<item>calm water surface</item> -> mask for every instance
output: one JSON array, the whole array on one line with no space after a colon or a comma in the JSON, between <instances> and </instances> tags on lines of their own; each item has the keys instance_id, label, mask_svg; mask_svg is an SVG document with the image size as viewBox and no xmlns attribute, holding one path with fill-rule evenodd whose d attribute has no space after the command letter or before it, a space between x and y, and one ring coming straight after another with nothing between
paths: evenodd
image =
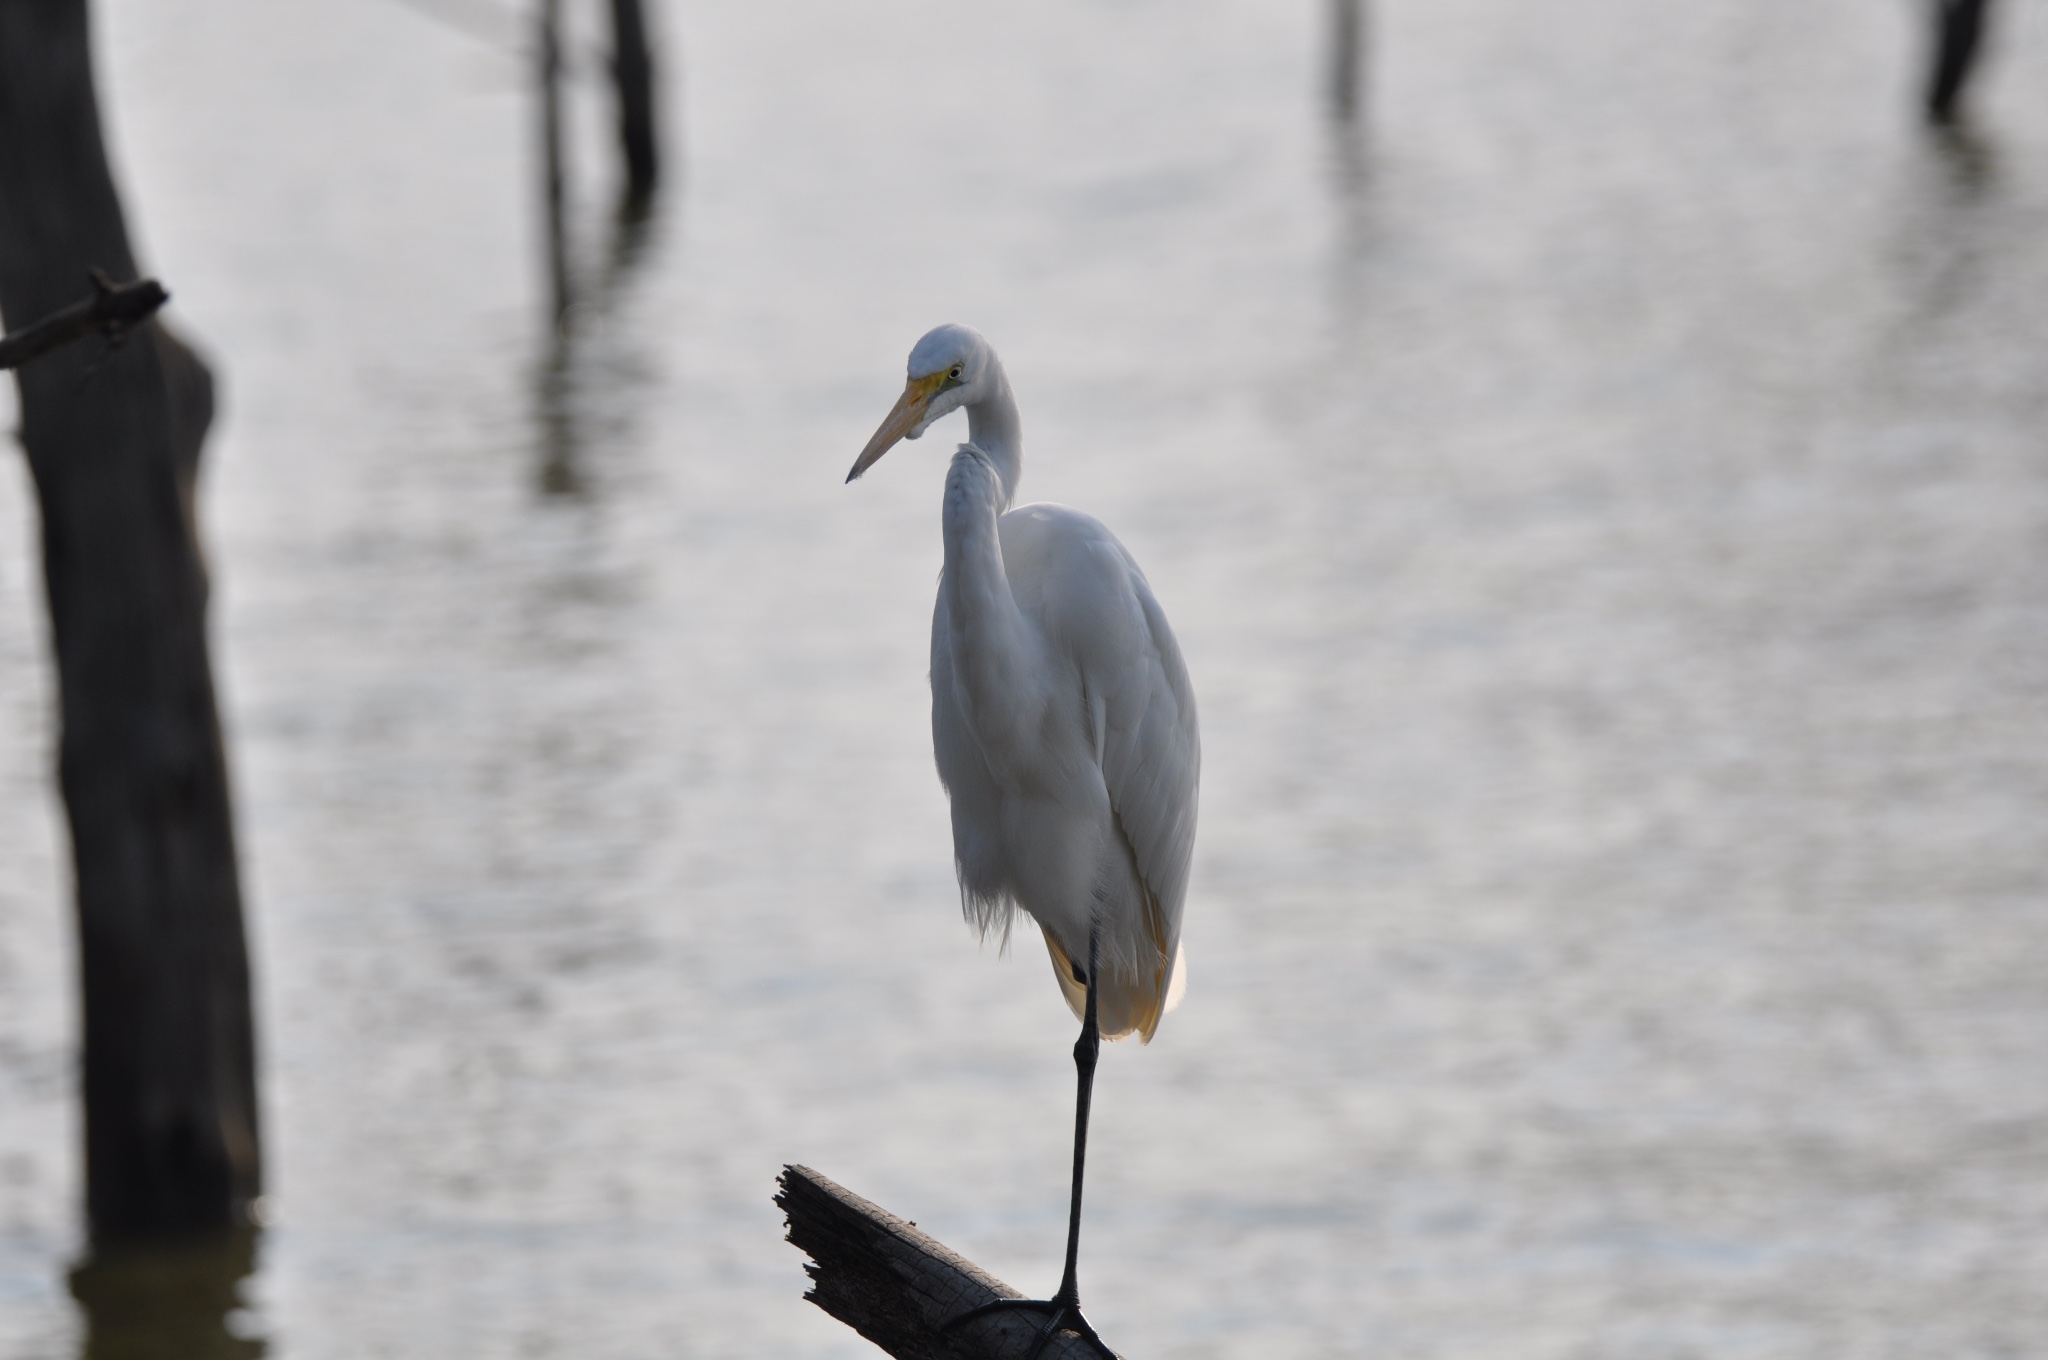
<instances>
[{"instance_id":1,"label":"calm water surface","mask_svg":"<svg viewBox=\"0 0 2048 1360\"><path fill-rule=\"evenodd\" d=\"M1054 0L1030 6L681 2L664 7L677 171L659 217L637 238L608 225L593 61L581 57L577 249L588 298L565 351L545 343L520 28L492 3L108 0L98 7L110 116L138 238L226 382L204 501L260 980L274 1216L229 1332L287 1358L860 1356L871 1351L810 1307L768 1196L783 1161L809 1161L1031 1290L1053 1285L1063 1229L1072 1025L1035 947L978 951L958 919L924 683L945 426L850 489L840 482L929 324L970 321L1002 349L1027 420L1026 494L1100 512L1149 568L1197 679L1207 750L1186 1004L1151 1047L1110 1050L1100 1084L1084 1268L1096 1322L1133 1356L1531 1360L2040 1356L2048 1339L2048 9L2005 5L1973 139L1936 142L1912 123L1917 11L1902 2L1400 0L1376 6L1369 127L1347 142L1322 117L1319 7L1254 0ZM17 458L0 491L0 1355L55 1360L85 1344L65 1275L80 1253L68 928L32 519Z\"/></svg>"}]
</instances>

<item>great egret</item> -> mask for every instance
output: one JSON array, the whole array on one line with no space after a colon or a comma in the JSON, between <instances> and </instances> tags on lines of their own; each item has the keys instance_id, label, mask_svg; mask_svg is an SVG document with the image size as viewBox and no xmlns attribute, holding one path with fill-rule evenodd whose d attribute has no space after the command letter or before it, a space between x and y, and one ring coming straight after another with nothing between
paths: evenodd
<instances>
[{"instance_id":1,"label":"great egret","mask_svg":"<svg viewBox=\"0 0 2048 1360\"><path fill-rule=\"evenodd\" d=\"M924 335L910 353L905 391L857 459L846 480L856 479L902 438L916 439L938 418L964 407L970 434L951 459L943 502L944 559L932 629L933 736L938 772L950 796L956 868L965 914L985 937L993 931L1006 941L1017 907L1030 914L1044 935L1060 988L1083 1025L1074 1050L1078 1080L1069 1230L1062 1283L1051 1300L1000 1303L1049 1313L1038 1347L1064 1326L1111 1355L1079 1310L1076 1270L1088 1117L1100 1039L1137 1033L1148 1042L1185 983L1179 936L1196 822L1199 746L1194 697L1175 637L1136 562L1104 524L1079 511L1053 504L1012 505L1021 469L1020 421L1009 381L990 344L970 328L945 324Z\"/></svg>"}]
</instances>

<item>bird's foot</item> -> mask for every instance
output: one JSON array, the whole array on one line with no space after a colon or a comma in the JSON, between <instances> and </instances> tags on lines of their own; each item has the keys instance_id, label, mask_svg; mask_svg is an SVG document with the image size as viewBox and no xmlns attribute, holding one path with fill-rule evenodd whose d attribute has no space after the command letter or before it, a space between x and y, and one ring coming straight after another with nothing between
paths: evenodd
<instances>
[{"instance_id":1,"label":"bird's foot","mask_svg":"<svg viewBox=\"0 0 2048 1360\"><path fill-rule=\"evenodd\" d=\"M975 1320L1001 1311L1014 1310L1044 1313L1046 1320L1024 1360L1037 1360L1055 1334L1064 1331L1077 1335L1104 1360L1121 1360L1103 1341L1083 1315L1077 1302L1055 1298L1050 1300L1001 1299L961 1313L941 1324L940 1331L949 1331Z\"/></svg>"}]
</instances>

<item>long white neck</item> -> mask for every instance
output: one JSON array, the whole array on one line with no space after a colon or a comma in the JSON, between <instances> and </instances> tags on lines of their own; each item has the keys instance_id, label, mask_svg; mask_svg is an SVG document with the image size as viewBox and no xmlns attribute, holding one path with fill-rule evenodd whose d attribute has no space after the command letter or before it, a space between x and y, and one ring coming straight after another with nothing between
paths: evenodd
<instances>
[{"instance_id":1,"label":"long white neck","mask_svg":"<svg viewBox=\"0 0 2048 1360\"><path fill-rule=\"evenodd\" d=\"M986 396L966 406L969 422L969 440L987 456L1000 481L1002 490L996 513L1001 514L1013 504L1021 474L1021 425L1014 396L1006 375L999 363L993 363Z\"/></svg>"},{"instance_id":2,"label":"long white neck","mask_svg":"<svg viewBox=\"0 0 2048 1360\"><path fill-rule=\"evenodd\" d=\"M1038 719L1028 678L1039 673L1029 629L1011 591L1001 550L998 519L1008 499L994 454L975 441L958 449L948 471L943 508L944 558L939 601L956 698L991 768L1000 773L1015 754L1030 748L1029 730Z\"/></svg>"}]
</instances>

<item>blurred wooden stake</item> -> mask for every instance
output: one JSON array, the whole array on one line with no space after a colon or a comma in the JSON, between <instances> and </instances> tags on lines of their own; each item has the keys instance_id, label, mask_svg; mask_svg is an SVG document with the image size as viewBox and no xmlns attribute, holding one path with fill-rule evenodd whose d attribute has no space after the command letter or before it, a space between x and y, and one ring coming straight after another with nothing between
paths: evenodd
<instances>
[{"instance_id":1,"label":"blurred wooden stake","mask_svg":"<svg viewBox=\"0 0 2048 1360\"><path fill-rule=\"evenodd\" d=\"M1974 65L1982 34L1986 0L1935 0L1935 61L1927 99L1927 111L1931 120L1943 124L1955 122L1960 110L1960 99Z\"/></svg>"},{"instance_id":2,"label":"blurred wooden stake","mask_svg":"<svg viewBox=\"0 0 2048 1360\"><path fill-rule=\"evenodd\" d=\"M653 195L659 174L654 101L654 66L641 0L611 0L614 45L613 70L618 96L619 132L626 170L625 211L632 216L644 212Z\"/></svg>"},{"instance_id":3,"label":"blurred wooden stake","mask_svg":"<svg viewBox=\"0 0 2048 1360\"><path fill-rule=\"evenodd\" d=\"M1366 39L1365 0L1332 0L1330 67L1330 96L1332 113L1341 121L1348 123L1356 120L1360 110Z\"/></svg>"},{"instance_id":4,"label":"blurred wooden stake","mask_svg":"<svg viewBox=\"0 0 2048 1360\"><path fill-rule=\"evenodd\" d=\"M813 1258L805 1270L815 1284L805 1298L899 1360L1022 1360L1030 1354L1042 1322L1029 1312L1002 1311L950 1331L941 1331L943 1323L985 1303L1023 1296L916 1228L805 1166L786 1166L774 1201L787 1217L787 1240ZM1062 1331L1051 1338L1040 1353L1044 1360L1099 1360L1098 1353L1076 1334Z\"/></svg>"},{"instance_id":5,"label":"blurred wooden stake","mask_svg":"<svg viewBox=\"0 0 2048 1360\"><path fill-rule=\"evenodd\" d=\"M563 129L561 89L560 0L541 0L537 14L538 81L540 86L544 211L551 325L557 333L564 324L573 300L566 239Z\"/></svg>"}]
</instances>

